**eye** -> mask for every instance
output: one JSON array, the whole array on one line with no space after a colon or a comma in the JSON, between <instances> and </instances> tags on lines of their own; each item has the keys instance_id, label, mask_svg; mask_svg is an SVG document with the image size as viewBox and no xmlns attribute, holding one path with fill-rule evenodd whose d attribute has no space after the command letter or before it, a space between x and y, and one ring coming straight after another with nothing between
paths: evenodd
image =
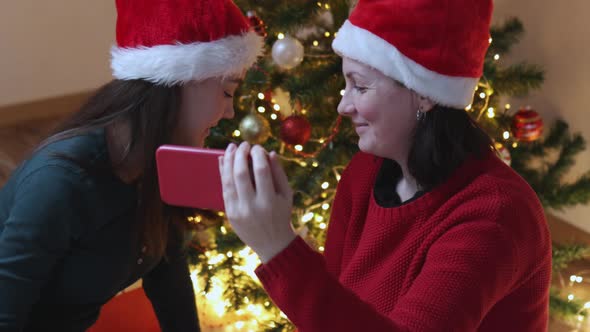
<instances>
[{"instance_id":1,"label":"eye","mask_svg":"<svg viewBox=\"0 0 590 332\"><path fill-rule=\"evenodd\" d=\"M364 87L356 86L355 84L354 89L360 93L361 93L361 94L366 92L368 88Z\"/></svg>"}]
</instances>

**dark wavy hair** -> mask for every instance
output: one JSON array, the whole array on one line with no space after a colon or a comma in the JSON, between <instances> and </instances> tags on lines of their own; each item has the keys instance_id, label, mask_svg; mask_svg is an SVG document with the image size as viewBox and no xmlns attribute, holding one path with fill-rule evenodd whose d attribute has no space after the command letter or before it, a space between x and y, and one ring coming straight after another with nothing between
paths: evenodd
<instances>
[{"instance_id":1,"label":"dark wavy hair","mask_svg":"<svg viewBox=\"0 0 590 332\"><path fill-rule=\"evenodd\" d=\"M469 115L465 110L436 105L432 110L424 113L414 132L413 142L408 157L408 167L411 174L424 190L429 190L446 181L457 168L470 156L481 157L487 152L494 149L492 140L487 134Z\"/></svg>"}]
</instances>

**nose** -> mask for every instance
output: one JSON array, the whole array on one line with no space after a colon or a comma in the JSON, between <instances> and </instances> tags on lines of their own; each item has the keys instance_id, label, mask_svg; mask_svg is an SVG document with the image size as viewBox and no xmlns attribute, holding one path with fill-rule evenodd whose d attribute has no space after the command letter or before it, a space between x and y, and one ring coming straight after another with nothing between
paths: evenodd
<instances>
[{"instance_id":1,"label":"nose","mask_svg":"<svg viewBox=\"0 0 590 332\"><path fill-rule=\"evenodd\" d=\"M348 96L348 92L345 92L337 108L337 111L340 115L345 116L350 116L355 112L355 108L353 104Z\"/></svg>"},{"instance_id":2,"label":"nose","mask_svg":"<svg viewBox=\"0 0 590 332\"><path fill-rule=\"evenodd\" d=\"M227 107L223 115L223 118L228 119L232 119L235 115L235 111L233 105L229 105L231 106Z\"/></svg>"}]
</instances>

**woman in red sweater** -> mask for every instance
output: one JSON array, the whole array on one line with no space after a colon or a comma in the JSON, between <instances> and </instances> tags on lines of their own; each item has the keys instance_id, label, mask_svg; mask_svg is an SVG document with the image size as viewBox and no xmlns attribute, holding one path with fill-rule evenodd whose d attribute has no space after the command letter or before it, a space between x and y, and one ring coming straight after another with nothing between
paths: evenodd
<instances>
[{"instance_id":1,"label":"woman in red sweater","mask_svg":"<svg viewBox=\"0 0 590 332\"><path fill-rule=\"evenodd\" d=\"M474 89L482 72L484 58L488 45L492 0L361 0L337 34L332 47L342 56L346 90L337 112L351 119L359 136L360 152L353 157L339 183L323 255L314 251L294 233L290 224L292 191L274 152L267 158L261 146L230 145L220 163L227 216L239 237L259 255L263 264L256 271L263 285L273 300L301 332L353 331L543 331L547 329L549 287L551 268L551 243L542 208L535 194L526 182L495 156L489 137L471 121L463 109L471 103ZM247 157L252 156L255 187L251 184Z\"/></svg>"}]
</instances>

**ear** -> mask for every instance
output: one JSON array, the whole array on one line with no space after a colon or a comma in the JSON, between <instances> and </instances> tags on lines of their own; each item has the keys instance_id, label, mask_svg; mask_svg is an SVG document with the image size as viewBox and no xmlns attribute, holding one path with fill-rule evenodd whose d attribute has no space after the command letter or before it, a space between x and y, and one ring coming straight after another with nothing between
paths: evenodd
<instances>
[{"instance_id":1,"label":"ear","mask_svg":"<svg viewBox=\"0 0 590 332\"><path fill-rule=\"evenodd\" d=\"M418 104L419 108L421 111L422 112L427 112L432 110L436 104L432 100L428 98L417 94Z\"/></svg>"}]
</instances>

